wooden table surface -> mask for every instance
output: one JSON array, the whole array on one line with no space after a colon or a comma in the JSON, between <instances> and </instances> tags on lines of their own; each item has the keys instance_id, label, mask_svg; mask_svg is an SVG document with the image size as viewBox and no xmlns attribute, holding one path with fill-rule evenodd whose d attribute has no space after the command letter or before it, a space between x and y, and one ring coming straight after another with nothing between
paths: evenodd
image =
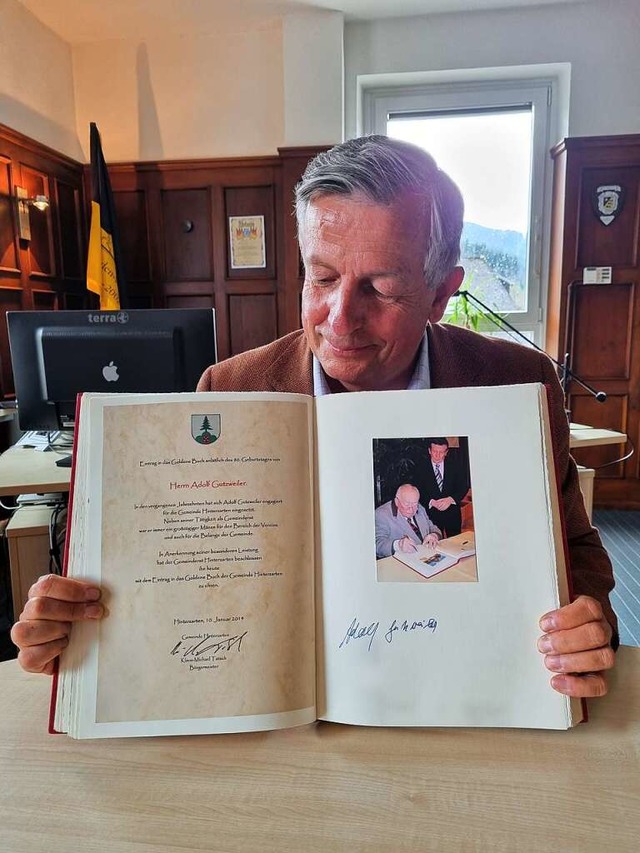
<instances>
[{"instance_id":1,"label":"wooden table surface","mask_svg":"<svg viewBox=\"0 0 640 853\"><path fill-rule=\"evenodd\" d=\"M597 446L621 444L625 444L628 436L624 433L612 430L591 427L586 425L570 423L570 445L571 449L579 449Z\"/></svg>"},{"instance_id":2,"label":"wooden table surface","mask_svg":"<svg viewBox=\"0 0 640 853\"><path fill-rule=\"evenodd\" d=\"M57 466L55 461L71 452L70 448L45 452L15 444L0 455L0 496L27 493L40 493L69 492L71 468Z\"/></svg>"},{"instance_id":3,"label":"wooden table surface","mask_svg":"<svg viewBox=\"0 0 640 853\"><path fill-rule=\"evenodd\" d=\"M0 664L0 769L0 849L5 853L165 853L259 851L402 853L409 851L486 851L558 853L598 851L637 852L640 838L640 649L621 648L609 696L590 705L591 721L568 732L453 729L371 729L322 723L281 732L215 736L81 741L46 734L49 678L21 673L15 661Z\"/></svg>"}]
</instances>

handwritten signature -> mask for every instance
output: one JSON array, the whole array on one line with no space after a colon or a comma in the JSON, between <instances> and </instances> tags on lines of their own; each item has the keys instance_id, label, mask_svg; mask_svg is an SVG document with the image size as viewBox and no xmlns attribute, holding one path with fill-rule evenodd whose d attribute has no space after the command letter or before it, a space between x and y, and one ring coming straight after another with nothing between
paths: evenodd
<instances>
[{"instance_id":1,"label":"handwritten signature","mask_svg":"<svg viewBox=\"0 0 640 853\"><path fill-rule=\"evenodd\" d=\"M406 633L429 630L433 633L436 631L438 623L436 618L431 617L427 619L410 621L405 619L399 622L394 618L384 634L384 638L390 645L398 633ZM367 650L370 651L380 625L379 621L362 625L358 619L354 617L338 648L346 647L350 642L368 638Z\"/></svg>"},{"instance_id":2,"label":"handwritten signature","mask_svg":"<svg viewBox=\"0 0 640 853\"><path fill-rule=\"evenodd\" d=\"M180 654L182 662L186 660L188 656L193 656L193 659L199 659L208 652L212 655L219 653L228 653L234 650L240 652L242 643L248 632L247 630L241 634L226 638L223 640L212 643L207 642L215 635L208 634L202 639L193 645L185 644L182 640L178 641L171 650L170 654L175 655Z\"/></svg>"}]
</instances>

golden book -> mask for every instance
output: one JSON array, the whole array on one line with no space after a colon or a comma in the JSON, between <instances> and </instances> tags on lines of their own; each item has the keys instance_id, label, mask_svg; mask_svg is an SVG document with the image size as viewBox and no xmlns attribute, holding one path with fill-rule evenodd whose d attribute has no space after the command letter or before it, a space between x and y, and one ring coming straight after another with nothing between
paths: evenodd
<instances>
[{"instance_id":1,"label":"golden book","mask_svg":"<svg viewBox=\"0 0 640 853\"><path fill-rule=\"evenodd\" d=\"M322 720L366 726L469 726L567 728L582 719L581 704L554 691L537 645L539 616L568 602L567 574L545 388L539 384L502 387L351 393L317 398L283 393L83 394L79 406L66 563L66 574L101 585L106 614L102 620L75 623L54 684L52 728L78 738L222 733L283 728ZM423 474L433 472L432 443L446 438L442 490L430 498ZM423 539L444 566L432 573L406 564L405 548L418 560ZM435 521L439 508L453 509L459 523ZM412 533L403 531L407 501L413 505ZM450 484L457 468L464 495Z\"/></svg>"}]
</instances>

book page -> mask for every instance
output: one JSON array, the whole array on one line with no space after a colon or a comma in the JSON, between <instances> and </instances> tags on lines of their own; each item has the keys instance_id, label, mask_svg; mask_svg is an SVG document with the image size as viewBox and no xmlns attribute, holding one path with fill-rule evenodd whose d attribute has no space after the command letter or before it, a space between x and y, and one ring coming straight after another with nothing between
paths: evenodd
<instances>
[{"instance_id":1,"label":"book page","mask_svg":"<svg viewBox=\"0 0 640 853\"><path fill-rule=\"evenodd\" d=\"M81 729L91 736L259 729L315 720L314 695L313 537L310 447L312 417L311 400L302 396L255 394L196 394L154 396L84 397L83 406L89 405L88 432L79 437L87 452L88 494L74 494L74 502L89 498L85 550L92 577L102 584L107 615L96 627L97 645L85 640L86 669Z\"/></svg>"},{"instance_id":2,"label":"book page","mask_svg":"<svg viewBox=\"0 0 640 853\"><path fill-rule=\"evenodd\" d=\"M338 395L317 399L317 471L321 518L318 640L321 651L319 713L322 718L350 724L496 726L567 728L573 722L568 700L550 688L550 675L536 646L539 616L559 605L558 576L565 572L559 532L553 525L558 496L549 475L550 451L540 415L547 403L542 385ZM454 564L432 575L407 566L396 556L398 547L408 547L431 534L443 551L453 552ZM434 441L444 448L443 488L433 496L425 472L435 480ZM455 459L459 468L464 498L449 483ZM408 517L420 532L415 534L407 528ZM449 497L458 510L451 521Z\"/></svg>"}]
</instances>

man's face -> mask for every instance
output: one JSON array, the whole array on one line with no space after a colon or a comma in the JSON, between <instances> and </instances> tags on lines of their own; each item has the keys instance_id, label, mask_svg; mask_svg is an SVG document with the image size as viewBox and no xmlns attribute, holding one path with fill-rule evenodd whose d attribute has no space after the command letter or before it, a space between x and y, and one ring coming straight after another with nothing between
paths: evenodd
<instances>
[{"instance_id":1,"label":"man's face","mask_svg":"<svg viewBox=\"0 0 640 853\"><path fill-rule=\"evenodd\" d=\"M438 464L442 463L447 455L448 451L448 446L446 445L431 444L429 447L429 452L431 459L434 464Z\"/></svg>"},{"instance_id":2,"label":"man's face","mask_svg":"<svg viewBox=\"0 0 640 853\"><path fill-rule=\"evenodd\" d=\"M395 504L398 510L399 514L406 518L411 518L416 514L419 504L419 494L417 490L413 490L405 492L400 492L396 495Z\"/></svg>"},{"instance_id":3,"label":"man's face","mask_svg":"<svg viewBox=\"0 0 640 853\"><path fill-rule=\"evenodd\" d=\"M302 323L309 344L328 377L348 391L402 389L408 384L427 321L437 322L442 316L449 297L457 288L463 275L460 268L436 291L425 284L423 272L426 243L423 205L415 195L407 195L388 206L373 203L361 195L325 195L311 203L301 224L300 244L306 271L302 303Z\"/></svg>"}]
</instances>

